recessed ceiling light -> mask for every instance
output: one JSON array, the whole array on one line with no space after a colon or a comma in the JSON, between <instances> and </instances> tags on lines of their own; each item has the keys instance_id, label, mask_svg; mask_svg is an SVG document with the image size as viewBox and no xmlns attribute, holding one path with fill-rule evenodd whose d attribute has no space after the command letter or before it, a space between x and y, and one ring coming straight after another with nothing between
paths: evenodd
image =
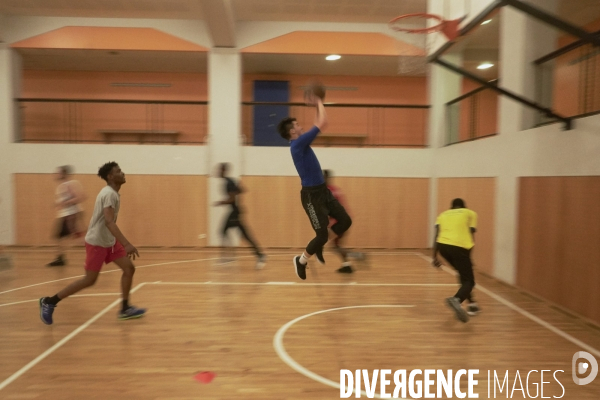
<instances>
[{"instance_id":1,"label":"recessed ceiling light","mask_svg":"<svg viewBox=\"0 0 600 400\"><path fill-rule=\"evenodd\" d=\"M483 63L478 66L477 65L477 69L483 70L484 69L488 69L494 66L494 64L487 62L485 63Z\"/></svg>"},{"instance_id":2,"label":"recessed ceiling light","mask_svg":"<svg viewBox=\"0 0 600 400\"><path fill-rule=\"evenodd\" d=\"M339 55L330 55L326 57L326 60L330 61L337 60L338 60L342 57Z\"/></svg>"},{"instance_id":3,"label":"recessed ceiling light","mask_svg":"<svg viewBox=\"0 0 600 400\"><path fill-rule=\"evenodd\" d=\"M484 21L480 24L482 25L485 25L491 22L492 20L493 19L489 19Z\"/></svg>"}]
</instances>

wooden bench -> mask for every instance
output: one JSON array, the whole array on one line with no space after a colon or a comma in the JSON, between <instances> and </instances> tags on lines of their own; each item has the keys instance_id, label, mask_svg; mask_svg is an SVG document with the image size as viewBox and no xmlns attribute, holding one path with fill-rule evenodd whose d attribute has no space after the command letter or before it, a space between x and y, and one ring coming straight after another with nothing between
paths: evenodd
<instances>
[{"instance_id":1,"label":"wooden bench","mask_svg":"<svg viewBox=\"0 0 600 400\"><path fill-rule=\"evenodd\" d=\"M368 135L364 134L333 134L319 134L315 140L317 144L324 142L326 146L329 146L333 143L343 141L350 141L353 143L351 144L358 143L361 147L367 139Z\"/></svg>"},{"instance_id":2,"label":"wooden bench","mask_svg":"<svg viewBox=\"0 0 600 400\"><path fill-rule=\"evenodd\" d=\"M145 138L148 136L171 136L173 144L177 144L180 133L179 131L159 130L131 130L124 129L120 130L102 130L98 131L104 136L106 143L111 143L111 139L115 136L139 136L139 143L144 143Z\"/></svg>"}]
</instances>

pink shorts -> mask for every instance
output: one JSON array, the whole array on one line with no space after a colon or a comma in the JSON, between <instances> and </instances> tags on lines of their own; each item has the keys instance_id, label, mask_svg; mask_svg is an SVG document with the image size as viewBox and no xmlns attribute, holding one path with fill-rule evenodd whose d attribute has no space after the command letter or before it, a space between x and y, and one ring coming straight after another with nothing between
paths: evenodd
<instances>
[{"instance_id":1,"label":"pink shorts","mask_svg":"<svg viewBox=\"0 0 600 400\"><path fill-rule=\"evenodd\" d=\"M105 263L108 264L120 258L127 256L125 249L117 240L114 246L106 248L85 243L86 253L85 270L96 271L100 271Z\"/></svg>"}]
</instances>

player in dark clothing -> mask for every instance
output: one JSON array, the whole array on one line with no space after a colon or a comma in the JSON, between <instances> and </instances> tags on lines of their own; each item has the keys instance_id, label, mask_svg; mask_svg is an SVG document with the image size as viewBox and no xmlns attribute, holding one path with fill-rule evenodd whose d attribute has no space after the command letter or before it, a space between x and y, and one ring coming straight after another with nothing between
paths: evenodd
<instances>
[{"instance_id":1,"label":"player in dark clothing","mask_svg":"<svg viewBox=\"0 0 600 400\"><path fill-rule=\"evenodd\" d=\"M311 94L308 99L309 105L316 105L317 111L314 127L305 133L295 118L286 117L278 124L278 131L283 138L290 140L290 146L292 158L301 180L301 202L315 232L316 236L310 241L302 255L294 257L293 262L297 276L302 280L306 280L306 270L308 259L315 253L320 263L324 263L322 252L324 246L328 240L328 233L329 215L337 221L331 228L336 235L341 236L351 225L352 221L344 208L327 188L319 162L310 145L317 135L327 125L327 116L325 112L322 99Z\"/></svg>"},{"instance_id":2,"label":"player in dark clothing","mask_svg":"<svg viewBox=\"0 0 600 400\"><path fill-rule=\"evenodd\" d=\"M237 227L240 231L242 235L252 247L257 257L256 269L262 269L264 266L266 261L266 257L261 251L246 229L240 218L241 213L237 203L236 197L244 191L237 185L235 181L227 176L229 165L228 163L222 163L220 166L219 176L227 182L224 187L227 199L218 202L214 205L230 205L232 210L225 221L222 231L223 245L228 241L228 230L231 228Z\"/></svg>"}]
</instances>

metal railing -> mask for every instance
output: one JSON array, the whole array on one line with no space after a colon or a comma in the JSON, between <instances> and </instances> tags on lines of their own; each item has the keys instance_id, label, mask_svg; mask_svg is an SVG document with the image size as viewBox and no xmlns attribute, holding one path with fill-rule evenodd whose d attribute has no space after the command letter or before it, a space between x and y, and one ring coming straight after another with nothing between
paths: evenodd
<instances>
[{"instance_id":1,"label":"metal railing","mask_svg":"<svg viewBox=\"0 0 600 400\"><path fill-rule=\"evenodd\" d=\"M329 121L326 131L319 135L315 141L314 145L333 146L366 147L427 147L427 128L430 105L402 104L362 104L340 103L325 103ZM315 109L303 103L289 102L242 102L242 128L245 144L262 146L260 137L278 136L277 125L282 118L289 116L296 118L299 124L306 130L312 126L315 114ZM255 122L259 115L267 115L261 120ZM283 141L278 145L286 145Z\"/></svg>"},{"instance_id":2,"label":"metal railing","mask_svg":"<svg viewBox=\"0 0 600 400\"><path fill-rule=\"evenodd\" d=\"M206 142L208 127L208 101L172 101L81 99L16 98L19 124L16 142L57 143L166 143L199 144ZM428 120L429 105L352 104L326 103L330 123L328 128L315 142L316 146L414 147L425 147L427 143L426 135ZM314 118L314 107L308 107L303 103L284 103L242 102L243 137L246 145L262 145L255 141L255 129L268 129L267 135L278 135L276 125L283 116L293 116L307 129L311 126ZM267 111L276 106L285 106L286 113L265 126L254 124L255 111L262 109Z\"/></svg>"},{"instance_id":3,"label":"metal railing","mask_svg":"<svg viewBox=\"0 0 600 400\"><path fill-rule=\"evenodd\" d=\"M575 118L591 115L600 112L600 48L582 40L578 40L540 58L534 61L536 68L536 91L537 101L564 116ZM539 115L538 124L554 122L554 119ZM600 31L593 34L600 39Z\"/></svg>"},{"instance_id":4,"label":"metal railing","mask_svg":"<svg viewBox=\"0 0 600 400\"><path fill-rule=\"evenodd\" d=\"M446 144L451 144L493 136L498 133L497 123L498 93L486 87L479 87L446 103ZM498 80L495 80L490 82L498 85Z\"/></svg>"},{"instance_id":5,"label":"metal railing","mask_svg":"<svg viewBox=\"0 0 600 400\"><path fill-rule=\"evenodd\" d=\"M38 98L17 98L16 102L19 115L18 121L19 125L15 142L60 143L177 143L200 144L205 142L207 133L208 110L206 101L168 101L105 99L60 99Z\"/></svg>"}]
</instances>

